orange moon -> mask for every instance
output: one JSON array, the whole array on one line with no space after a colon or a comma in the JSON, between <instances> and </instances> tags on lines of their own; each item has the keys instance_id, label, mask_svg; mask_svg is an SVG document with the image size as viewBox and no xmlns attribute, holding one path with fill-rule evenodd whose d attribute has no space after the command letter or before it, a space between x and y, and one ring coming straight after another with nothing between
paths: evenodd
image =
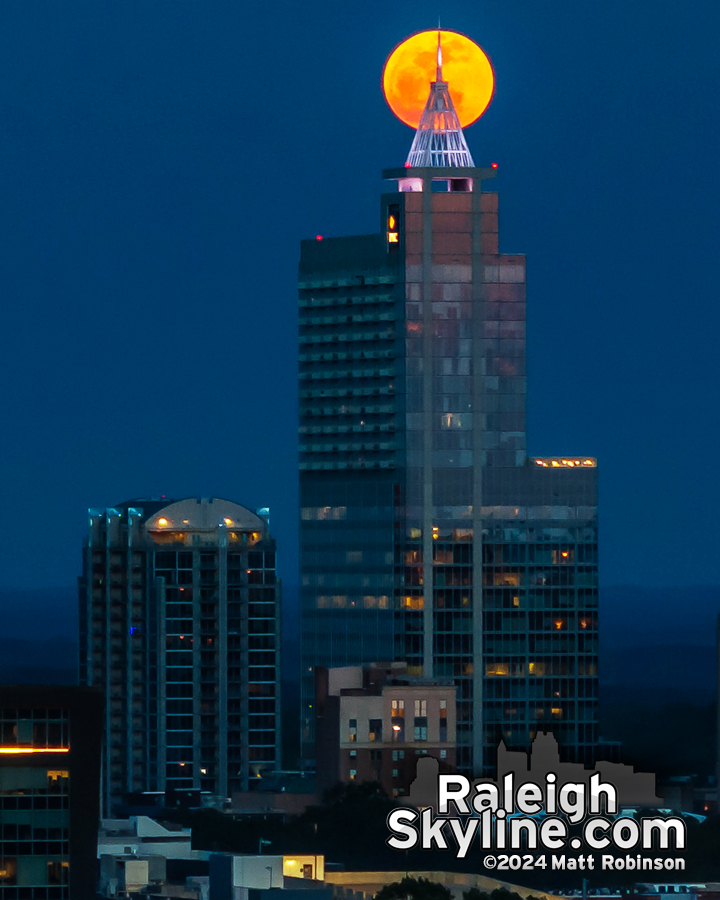
<instances>
[{"instance_id":1,"label":"orange moon","mask_svg":"<svg viewBox=\"0 0 720 900\"><path fill-rule=\"evenodd\" d=\"M397 46L388 58L383 72L382 85L386 101L395 115L407 125L416 128L428 98L430 82L435 81L438 31L432 30L413 35ZM442 64L443 80L448 83L450 93L462 127L466 127L476 121L488 107L494 91L494 75L489 59L480 47L470 39L458 33L441 30Z\"/></svg>"}]
</instances>

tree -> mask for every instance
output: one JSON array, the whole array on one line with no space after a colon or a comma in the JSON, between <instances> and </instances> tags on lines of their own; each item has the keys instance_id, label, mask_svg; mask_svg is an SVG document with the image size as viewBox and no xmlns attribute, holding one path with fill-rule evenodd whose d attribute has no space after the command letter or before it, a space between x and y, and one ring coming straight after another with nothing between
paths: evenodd
<instances>
[{"instance_id":1,"label":"tree","mask_svg":"<svg viewBox=\"0 0 720 900\"><path fill-rule=\"evenodd\" d=\"M452 900L453 896L451 891L441 883L432 882L427 879L421 878L417 879L405 876L401 881L388 884L375 894L375 900Z\"/></svg>"},{"instance_id":2,"label":"tree","mask_svg":"<svg viewBox=\"0 0 720 900\"><path fill-rule=\"evenodd\" d=\"M540 900L530 895L523 899L518 893L505 888L497 888L490 892L482 891L477 887L473 887L463 892L463 900Z\"/></svg>"}]
</instances>

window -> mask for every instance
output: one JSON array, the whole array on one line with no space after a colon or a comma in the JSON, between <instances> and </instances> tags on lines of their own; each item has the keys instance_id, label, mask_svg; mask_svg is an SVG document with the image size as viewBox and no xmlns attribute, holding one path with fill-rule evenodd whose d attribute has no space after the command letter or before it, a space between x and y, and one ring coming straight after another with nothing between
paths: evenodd
<instances>
[{"instance_id":1,"label":"window","mask_svg":"<svg viewBox=\"0 0 720 900\"><path fill-rule=\"evenodd\" d=\"M356 759L357 757L357 751L355 750L351 750L349 753L350 759Z\"/></svg>"},{"instance_id":2,"label":"window","mask_svg":"<svg viewBox=\"0 0 720 900\"><path fill-rule=\"evenodd\" d=\"M414 702L415 717L427 717L427 699L416 699Z\"/></svg>"},{"instance_id":3,"label":"window","mask_svg":"<svg viewBox=\"0 0 720 900\"><path fill-rule=\"evenodd\" d=\"M447 757L447 750L443 749L441 750L440 751L440 758L442 759L446 759Z\"/></svg>"},{"instance_id":4,"label":"window","mask_svg":"<svg viewBox=\"0 0 720 900\"><path fill-rule=\"evenodd\" d=\"M382 742L382 719L369 719L369 740L372 742Z\"/></svg>"},{"instance_id":5,"label":"window","mask_svg":"<svg viewBox=\"0 0 720 900\"><path fill-rule=\"evenodd\" d=\"M349 719L349 742L357 742L357 719Z\"/></svg>"},{"instance_id":6,"label":"window","mask_svg":"<svg viewBox=\"0 0 720 900\"><path fill-rule=\"evenodd\" d=\"M427 741L427 717L416 716L414 720L414 739L416 742L421 741Z\"/></svg>"},{"instance_id":7,"label":"window","mask_svg":"<svg viewBox=\"0 0 720 900\"><path fill-rule=\"evenodd\" d=\"M404 742L404 726L405 722L404 715L404 709L405 705L403 699L391 700L391 716L392 740L395 742Z\"/></svg>"},{"instance_id":8,"label":"window","mask_svg":"<svg viewBox=\"0 0 720 900\"><path fill-rule=\"evenodd\" d=\"M357 770L355 769L350 769L349 775L350 779L351 780L355 780L357 775Z\"/></svg>"},{"instance_id":9,"label":"window","mask_svg":"<svg viewBox=\"0 0 720 900\"><path fill-rule=\"evenodd\" d=\"M392 772L392 776L393 778L397 778L398 776L398 769L393 769Z\"/></svg>"},{"instance_id":10,"label":"window","mask_svg":"<svg viewBox=\"0 0 720 900\"><path fill-rule=\"evenodd\" d=\"M439 738L441 742L446 742L448 738L447 735L447 699L441 699L439 703Z\"/></svg>"}]
</instances>

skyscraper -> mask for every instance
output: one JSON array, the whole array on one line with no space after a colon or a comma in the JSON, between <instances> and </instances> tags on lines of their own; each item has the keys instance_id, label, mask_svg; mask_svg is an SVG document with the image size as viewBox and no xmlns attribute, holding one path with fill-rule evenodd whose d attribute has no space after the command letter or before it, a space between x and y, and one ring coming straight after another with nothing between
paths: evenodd
<instances>
[{"instance_id":1,"label":"skyscraper","mask_svg":"<svg viewBox=\"0 0 720 900\"><path fill-rule=\"evenodd\" d=\"M460 770L482 775L492 770L499 739L512 748L526 747L537 729L551 728L570 760L590 760L597 737L597 468L593 458L532 458L526 454L525 257L498 253L498 194L483 189L497 171L474 166L439 60L437 73L405 167L383 172L395 189L382 195L380 233L302 242L299 278L300 328L300 443L302 690L305 748L312 744L312 672L314 665L341 666L391 659L406 661L409 673L454 677L457 688L457 759Z\"/></svg>"},{"instance_id":2,"label":"skyscraper","mask_svg":"<svg viewBox=\"0 0 720 900\"><path fill-rule=\"evenodd\" d=\"M247 788L248 780L278 766L280 758L280 602L276 571L276 546L268 531L268 509L257 513L224 499L188 499L182 500L136 500L106 510L91 509L79 594L80 616L80 683L103 688L106 697L105 742L103 753L103 803L106 816L127 792L196 788L222 796Z\"/></svg>"}]
</instances>

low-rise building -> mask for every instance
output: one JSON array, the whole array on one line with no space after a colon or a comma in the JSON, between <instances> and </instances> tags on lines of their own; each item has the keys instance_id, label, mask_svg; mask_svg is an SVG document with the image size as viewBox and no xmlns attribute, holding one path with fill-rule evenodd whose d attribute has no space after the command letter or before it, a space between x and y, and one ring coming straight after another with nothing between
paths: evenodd
<instances>
[{"instance_id":1,"label":"low-rise building","mask_svg":"<svg viewBox=\"0 0 720 900\"><path fill-rule=\"evenodd\" d=\"M405 663L374 663L366 666L331 668L317 667L315 691L317 780L319 790L327 789L339 782L378 781L390 796L405 796L414 778L418 758L425 755L434 757L449 768L454 768L456 751L456 689L451 678L432 679L408 675Z\"/></svg>"},{"instance_id":2,"label":"low-rise building","mask_svg":"<svg viewBox=\"0 0 720 900\"><path fill-rule=\"evenodd\" d=\"M191 828L169 827L146 816L133 816L128 819L103 819L98 837L98 858L104 855L121 856L161 856L167 858L189 859L193 857L191 834Z\"/></svg>"}]
</instances>

